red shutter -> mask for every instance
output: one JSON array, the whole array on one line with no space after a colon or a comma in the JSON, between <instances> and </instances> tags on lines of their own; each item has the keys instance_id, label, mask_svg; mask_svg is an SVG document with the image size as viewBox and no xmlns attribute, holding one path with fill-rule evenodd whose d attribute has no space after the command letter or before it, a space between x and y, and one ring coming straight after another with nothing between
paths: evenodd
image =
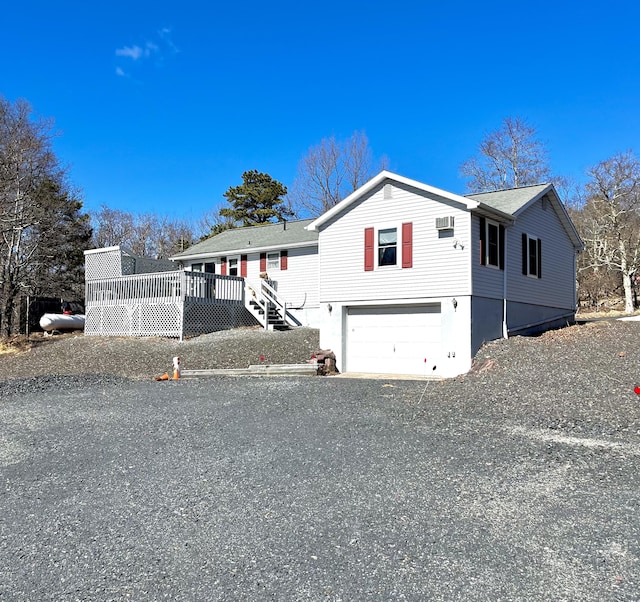
<instances>
[{"instance_id":1,"label":"red shutter","mask_svg":"<svg viewBox=\"0 0 640 602\"><path fill-rule=\"evenodd\" d=\"M402 268L412 268L412 233L413 229L412 227L412 223L403 223L402 226Z\"/></svg>"},{"instance_id":2,"label":"red shutter","mask_svg":"<svg viewBox=\"0 0 640 602\"><path fill-rule=\"evenodd\" d=\"M373 271L374 267L374 228L365 228L364 235L364 271Z\"/></svg>"},{"instance_id":3,"label":"red shutter","mask_svg":"<svg viewBox=\"0 0 640 602\"><path fill-rule=\"evenodd\" d=\"M241 273L240 275L244 278L248 277L247 276L247 255L241 255L241 261L240 263Z\"/></svg>"},{"instance_id":4,"label":"red shutter","mask_svg":"<svg viewBox=\"0 0 640 602\"><path fill-rule=\"evenodd\" d=\"M267 261L266 260L266 253L261 253L260 256L260 272L264 273L266 270Z\"/></svg>"},{"instance_id":5,"label":"red shutter","mask_svg":"<svg viewBox=\"0 0 640 602\"><path fill-rule=\"evenodd\" d=\"M227 258L225 257L221 257L221 275L226 276L227 274Z\"/></svg>"},{"instance_id":6,"label":"red shutter","mask_svg":"<svg viewBox=\"0 0 640 602\"><path fill-rule=\"evenodd\" d=\"M288 269L288 251L283 249L280 253L280 269L284 271Z\"/></svg>"}]
</instances>

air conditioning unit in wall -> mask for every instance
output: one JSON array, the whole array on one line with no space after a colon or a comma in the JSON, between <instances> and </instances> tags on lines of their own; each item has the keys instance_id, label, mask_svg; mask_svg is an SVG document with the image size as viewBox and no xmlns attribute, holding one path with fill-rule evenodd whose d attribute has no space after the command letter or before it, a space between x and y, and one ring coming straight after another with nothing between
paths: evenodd
<instances>
[{"instance_id":1,"label":"air conditioning unit in wall","mask_svg":"<svg viewBox=\"0 0 640 602\"><path fill-rule=\"evenodd\" d=\"M454 216L448 216L446 217L442 217L436 218L436 230L448 230L454 228Z\"/></svg>"}]
</instances>

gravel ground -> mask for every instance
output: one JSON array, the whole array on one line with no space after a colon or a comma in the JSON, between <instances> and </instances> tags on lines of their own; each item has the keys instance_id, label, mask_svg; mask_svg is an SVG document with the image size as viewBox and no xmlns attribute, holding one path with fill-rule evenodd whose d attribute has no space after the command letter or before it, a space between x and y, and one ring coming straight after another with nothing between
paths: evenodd
<instances>
[{"instance_id":1,"label":"gravel ground","mask_svg":"<svg viewBox=\"0 0 640 602\"><path fill-rule=\"evenodd\" d=\"M0 384L0 599L15 600L592 600L632 601L640 599L640 398L633 391L640 383L640 322L597 322L555 331L536 338L518 337L485 345L471 374L442 382L332 378L212 378L156 383L148 376L168 368L177 348L187 367L244 367L262 353L275 363L303 361L317 345L316 331L221 333L182 343L63 337L21 354L0 356L4 379Z\"/></svg>"},{"instance_id":2,"label":"gravel ground","mask_svg":"<svg viewBox=\"0 0 640 602\"><path fill-rule=\"evenodd\" d=\"M148 379L172 369L172 357L180 356L182 369L246 368L251 364L272 364L303 363L310 359L313 352L318 350L319 333L316 329L302 328L286 331L268 331L258 328L244 328L217 332L188 339L182 342L172 339L156 338L86 337L81 334L34 338L36 345L26 353L0 355L3 368L0 380L49 375L93 374L114 375L132 378Z\"/></svg>"}]
</instances>

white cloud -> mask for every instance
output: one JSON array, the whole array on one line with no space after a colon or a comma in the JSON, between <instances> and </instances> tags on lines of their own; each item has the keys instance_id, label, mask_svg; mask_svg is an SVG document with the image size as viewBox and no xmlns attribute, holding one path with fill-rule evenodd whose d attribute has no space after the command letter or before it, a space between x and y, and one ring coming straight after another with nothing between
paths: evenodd
<instances>
[{"instance_id":1,"label":"white cloud","mask_svg":"<svg viewBox=\"0 0 640 602\"><path fill-rule=\"evenodd\" d=\"M162 68L166 54L177 54L179 51L171 39L171 31L168 27L158 30L151 40L147 40L144 44L120 47L115 50L115 55L126 60L130 59L134 62L141 64L145 63L147 59L152 59L156 68ZM123 77L130 77L129 73L124 70L121 66L116 66L116 75Z\"/></svg>"},{"instance_id":2,"label":"white cloud","mask_svg":"<svg viewBox=\"0 0 640 602\"><path fill-rule=\"evenodd\" d=\"M126 46L122 48L116 49L115 54L118 56L123 56L132 58L133 60L137 60L142 57L145 52L140 46L134 45L136 46L128 47Z\"/></svg>"}]
</instances>

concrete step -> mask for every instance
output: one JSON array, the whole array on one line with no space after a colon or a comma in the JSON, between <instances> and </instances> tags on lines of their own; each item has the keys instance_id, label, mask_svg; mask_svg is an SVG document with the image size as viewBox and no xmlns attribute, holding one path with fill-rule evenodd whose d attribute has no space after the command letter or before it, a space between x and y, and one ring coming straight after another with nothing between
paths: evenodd
<instances>
[{"instance_id":1,"label":"concrete step","mask_svg":"<svg viewBox=\"0 0 640 602\"><path fill-rule=\"evenodd\" d=\"M181 378L187 378L217 376L316 376L318 367L317 364L307 364L257 365L251 365L247 368L229 369L187 370L181 370Z\"/></svg>"}]
</instances>

